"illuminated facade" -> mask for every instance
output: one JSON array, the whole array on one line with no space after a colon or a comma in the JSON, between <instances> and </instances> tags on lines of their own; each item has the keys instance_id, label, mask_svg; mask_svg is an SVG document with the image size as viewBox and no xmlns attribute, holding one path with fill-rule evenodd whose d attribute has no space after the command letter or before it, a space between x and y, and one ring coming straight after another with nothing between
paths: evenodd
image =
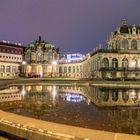
<instances>
[{"instance_id":1,"label":"illuminated facade","mask_svg":"<svg viewBox=\"0 0 140 140\"><path fill-rule=\"evenodd\" d=\"M126 20L123 20L123 25L114 32L113 31L107 41L107 48L105 49L101 49L101 47L96 48L95 51L92 52L86 55L83 60L76 63L70 63L60 64L59 67L60 72L60 76L75 77L75 78L100 79L116 79L120 80L135 79L140 79L140 31L140 27L134 25L132 26L128 26ZM74 75L77 65L79 69Z\"/></svg>"},{"instance_id":2,"label":"illuminated facade","mask_svg":"<svg viewBox=\"0 0 140 140\"><path fill-rule=\"evenodd\" d=\"M110 36L107 41L107 49L101 49L101 46L97 47L94 51L90 53L85 56L80 54L74 54L60 55L59 48L55 48L55 46L49 43L44 41L39 36L39 40L29 44L22 53L23 48L21 46L8 44L2 43L0 45L0 73L1 77L9 77L21 75L27 77L64 77L80 79L104 79L109 80L107 79L123 80L136 79L140 79L140 27L134 25L132 26L127 25L126 20L123 20L122 26L117 29L117 31L112 32ZM3 47L8 47L13 50L7 49L3 49ZM24 61L22 61L22 54L24 57ZM22 66L19 71L18 66Z\"/></svg>"},{"instance_id":3,"label":"illuminated facade","mask_svg":"<svg viewBox=\"0 0 140 140\"><path fill-rule=\"evenodd\" d=\"M89 73L88 77L98 78L109 79L133 79L140 78L140 62L139 64L140 58L140 27L134 26L136 25L130 26L128 26L126 20L124 20L123 23L123 25L114 32L111 33L111 35L108 39L107 44L108 42L108 45L107 49L100 49L90 54L90 58L85 61L83 67L89 67L90 75Z\"/></svg>"},{"instance_id":4,"label":"illuminated facade","mask_svg":"<svg viewBox=\"0 0 140 140\"><path fill-rule=\"evenodd\" d=\"M20 67L23 60L22 56L23 52L23 46L20 45L22 44L12 44L8 42L7 42L3 41L5 42L0 42L0 77L3 78L15 78L19 76L21 71L20 72Z\"/></svg>"},{"instance_id":5,"label":"illuminated facade","mask_svg":"<svg viewBox=\"0 0 140 140\"><path fill-rule=\"evenodd\" d=\"M42 41L40 36L39 35L39 40L36 41L30 44L25 48L24 53L25 59L25 63L22 64L23 71L23 75L25 75L25 77L53 77L58 75L59 71L58 72L58 67L59 53L59 48L55 48L55 46L47 42Z\"/></svg>"},{"instance_id":6,"label":"illuminated facade","mask_svg":"<svg viewBox=\"0 0 140 140\"><path fill-rule=\"evenodd\" d=\"M86 55L80 54L76 53L78 54L71 54L61 55L61 57L59 61L61 63L74 63L79 62L84 60L85 56Z\"/></svg>"}]
</instances>

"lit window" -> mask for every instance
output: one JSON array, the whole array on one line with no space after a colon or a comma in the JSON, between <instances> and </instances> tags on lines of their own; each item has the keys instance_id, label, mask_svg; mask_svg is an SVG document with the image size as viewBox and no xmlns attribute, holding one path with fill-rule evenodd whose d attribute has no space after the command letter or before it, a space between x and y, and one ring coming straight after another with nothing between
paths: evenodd
<instances>
[{"instance_id":1,"label":"lit window","mask_svg":"<svg viewBox=\"0 0 140 140\"><path fill-rule=\"evenodd\" d=\"M109 62L108 58L104 58L102 61L102 64L104 68L108 68L109 66Z\"/></svg>"},{"instance_id":2,"label":"lit window","mask_svg":"<svg viewBox=\"0 0 140 140\"><path fill-rule=\"evenodd\" d=\"M71 73L71 67L69 65L68 70L68 72Z\"/></svg>"},{"instance_id":3,"label":"lit window","mask_svg":"<svg viewBox=\"0 0 140 140\"><path fill-rule=\"evenodd\" d=\"M118 60L115 58L113 58L112 61L112 68L117 69L118 67Z\"/></svg>"},{"instance_id":4,"label":"lit window","mask_svg":"<svg viewBox=\"0 0 140 140\"><path fill-rule=\"evenodd\" d=\"M1 72L5 72L5 66L3 64L1 67L1 71L0 69Z\"/></svg>"},{"instance_id":5,"label":"lit window","mask_svg":"<svg viewBox=\"0 0 140 140\"><path fill-rule=\"evenodd\" d=\"M6 68L6 72L10 72L10 66L7 66Z\"/></svg>"},{"instance_id":6,"label":"lit window","mask_svg":"<svg viewBox=\"0 0 140 140\"><path fill-rule=\"evenodd\" d=\"M67 73L67 67L64 67L64 73Z\"/></svg>"},{"instance_id":7,"label":"lit window","mask_svg":"<svg viewBox=\"0 0 140 140\"><path fill-rule=\"evenodd\" d=\"M131 66L132 68L136 68L137 66L137 60L135 59L134 58L131 62Z\"/></svg>"},{"instance_id":8,"label":"lit window","mask_svg":"<svg viewBox=\"0 0 140 140\"><path fill-rule=\"evenodd\" d=\"M128 67L128 61L125 57L122 61L122 67L127 69Z\"/></svg>"},{"instance_id":9,"label":"lit window","mask_svg":"<svg viewBox=\"0 0 140 140\"><path fill-rule=\"evenodd\" d=\"M123 49L127 50L128 48L128 44L129 44L127 39L124 39L122 42L122 49Z\"/></svg>"},{"instance_id":10,"label":"lit window","mask_svg":"<svg viewBox=\"0 0 140 140\"><path fill-rule=\"evenodd\" d=\"M133 50L137 50L137 41L136 40L132 40L131 45L131 49Z\"/></svg>"}]
</instances>

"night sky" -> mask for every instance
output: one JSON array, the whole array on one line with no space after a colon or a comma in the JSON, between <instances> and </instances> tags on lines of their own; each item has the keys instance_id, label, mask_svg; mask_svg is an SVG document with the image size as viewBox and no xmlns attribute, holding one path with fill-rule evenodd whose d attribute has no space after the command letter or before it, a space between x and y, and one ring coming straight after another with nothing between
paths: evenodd
<instances>
[{"instance_id":1,"label":"night sky","mask_svg":"<svg viewBox=\"0 0 140 140\"><path fill-rule=\"evenodd\" d=\"M26 45L38 39L38 36L41 35L44 40L53 44L57 47L59 47L62 53L81 53L85 54L92 51L100 42L103 48L107 47L106 46L106 40L108 35L118 27L122 25L122 19L127 19L128 24L140 25L140 0L80 0L0 0L0 40L7 40L11 42L11 43L20 42L24 45Z\"/></svg>"}]
</instances>

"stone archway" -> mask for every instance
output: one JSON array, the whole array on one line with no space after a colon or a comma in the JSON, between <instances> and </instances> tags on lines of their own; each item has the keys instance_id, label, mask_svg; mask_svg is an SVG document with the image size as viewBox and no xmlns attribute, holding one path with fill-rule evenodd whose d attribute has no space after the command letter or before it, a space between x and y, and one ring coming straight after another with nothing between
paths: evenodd
<instances>
[{"instance_id":1,"label":"stone archway","mask_svg":"<svg viewBox=\"0 0 140 140\"><path fill-rule=\"evenodd\" d=\"M36 76L39 77L43 77L43 69L42 65L38 65L36 68Z\"/></svg>"}]
</instances>

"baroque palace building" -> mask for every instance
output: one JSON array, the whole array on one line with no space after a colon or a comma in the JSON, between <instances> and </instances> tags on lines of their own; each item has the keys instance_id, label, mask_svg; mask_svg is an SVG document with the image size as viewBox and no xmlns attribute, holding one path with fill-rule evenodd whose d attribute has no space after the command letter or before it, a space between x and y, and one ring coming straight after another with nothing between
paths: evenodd
<instances>
[{"instance_id":1,"label":"baroque palace building","mask_svg":"<svg viewBox=\"0 0 140 140\"><path fill-rule=\"evenodd\" d=\"M140 78L140 27L134 25L132 26L127 25L127 21L123 19L123 23L122 26L117 29L117 31L112 32L110 36L107 41L107 48L102 50L100 46L95 49L96 50L88 54L84 57L82 61L74 63L70 63L60 64L59 67L61 71L59 72L64 74L60 76L66 76L81 78L88 78L93 79L91 78L100 79L124 79L122 80L129 79L135 79ZM74 69L78 68L79 70L77 71Z\"/></svg>"},{"instance_id":2,"label":"baroque palace building","mask_svg":"<svg viewBox=\"0 0 140 140\"><path fill-rule=\"evenodd\" d=\"M59 48L55 48L55 46L49 43L44 41L45 40L41 40L41 36L39 36L39 40L37 40L34 42L30 44L26 47L24 51L25 63L22 64L22 68L23 72L22 74L26 77L54 77L59 76L58 65L59 59L60 57Z\"/></svg>"},{"instance_id":3,"label":"baroque palace building","mask_svg":"<svg viewBox=\"0 0 140 140\"><path fill-rule=\"evenodd\" d=\"M101 49L101 46L97 47L94 51L87 54L88 55L75 54L61 55L59 49L52 44L41 39L41 36L39 36L39 39L32 43L31 43L25 47L16 44L16 45L5 43L0 43L0 73L1 77L7 77L7 76L11 77L20 75L26 77L64 77L82 79L80 78L87 79L110 79L121 80L136 79L140 79L140 27L135 25L131 26L127 25L127 21L123 20L122 26L115 31L111 33L107 40L107 48Z\"/></svg>"}]
</instances>

